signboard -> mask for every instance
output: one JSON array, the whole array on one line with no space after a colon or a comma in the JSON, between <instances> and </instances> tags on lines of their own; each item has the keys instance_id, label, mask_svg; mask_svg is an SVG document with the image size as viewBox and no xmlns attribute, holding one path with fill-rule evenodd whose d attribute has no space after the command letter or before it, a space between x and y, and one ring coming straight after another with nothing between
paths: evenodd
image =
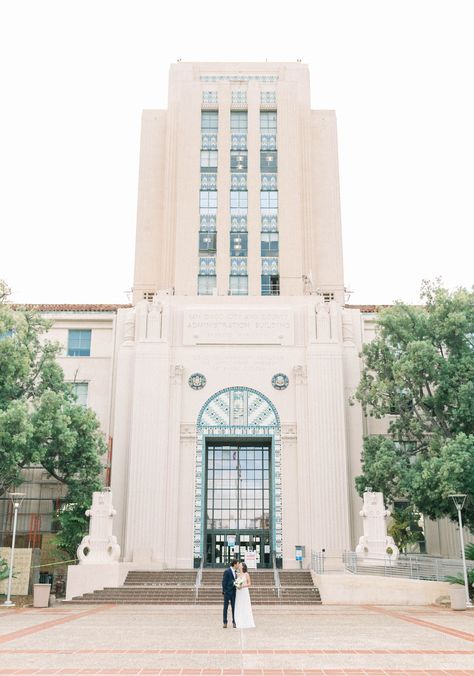
<instances>
[{"instance_id":1,"label":"signboard","mask_svg":"<svg viewBox=\"0 0 474 676\"><path fill-rule=\"evenodd\" d=\"M234 535L227 535L227 546L231 548L234 548L236 543L236 536Z\"/></svg>"},{"instance_id":2,"label":"signboard","mask_svg":"<svg viewBox=\"0 0 474 676\"><path fill-rule=\"evenodd\" d=\"M257 555L256 551L249 550L247 549L244 556L245 562L248 568L251 569L256 569L257 567Z\"/></svg>"},{"instance_id":3,"label":"signboard","mask_svg":"<svg viewBox=\"0 0 474 676\"><path fill-rule=\"evenodd\" d=\"M302 562L305 555L305 548L304 546L296 545L295 548L295 557L296 561L298 561Z\"/></svg>"}]
</instances>

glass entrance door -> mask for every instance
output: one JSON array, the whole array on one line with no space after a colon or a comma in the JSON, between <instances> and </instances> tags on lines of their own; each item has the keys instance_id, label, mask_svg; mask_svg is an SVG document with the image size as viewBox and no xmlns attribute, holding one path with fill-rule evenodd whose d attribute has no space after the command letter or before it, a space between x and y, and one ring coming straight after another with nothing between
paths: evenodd
<instances>
[{"instance_id":1,"label":"glass entrance door","mask_svg":"<svg viewBox=\"0 0 474 676\"><path fill-rule=\"evenodd\" d=\"M206 544L206 565L209 567L216 567L227 566L234 557L244 562L246 550L256 551L257 567L271 567L271 554L269 532L265 531L258 532L253 531L246 533L208 532Z\"/></svg>"},{"instance_id":2,"label":"glass entrance door","mask_svg":"<svg viewBox=\"0 0 474 676\"><path fill-rule=\"evenodd\" d=\"M270 439L249 442L245 441L217 443L209 439L206 448L206 504L205 565L213 567L226 566L235 555L243 561L246 549L257 552L257 567L270 567L272 563L271 542L271 487L270 456L271 450Z\"/></svg>"}]
</instances>

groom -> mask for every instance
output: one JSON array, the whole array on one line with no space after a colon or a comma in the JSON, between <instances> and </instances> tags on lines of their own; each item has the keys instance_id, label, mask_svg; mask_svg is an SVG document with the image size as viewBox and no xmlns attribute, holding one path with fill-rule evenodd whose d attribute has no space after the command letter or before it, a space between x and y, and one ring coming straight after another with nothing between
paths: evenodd
<instances>
[{"instance_id":1,"label":"groom","mask_svg":"<svg viewBox=\"0 0 474 676\"><path fill-rule=\"evenodd\" d=\"M233 628L236 628L234 612L235 612L236 587L234 586L234 582L237 576L237 571L238 561L234 559L230 562L230 567L225 570L222 580L222 592L224 597L223 620L223 628L227 628L227 621L228 605L230 601L232 612L232 622Z\"/></svg>"}]
</instances>

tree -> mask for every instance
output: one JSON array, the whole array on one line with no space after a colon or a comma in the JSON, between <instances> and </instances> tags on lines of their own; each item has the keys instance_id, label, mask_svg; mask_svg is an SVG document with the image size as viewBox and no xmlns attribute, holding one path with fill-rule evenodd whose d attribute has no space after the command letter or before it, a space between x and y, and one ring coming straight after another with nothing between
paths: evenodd
<instances>
[{"instance_id":1,"label":"tree","mask_svg":"<svg viewBox=\"0 0 474 676\"><path fill-rule=\"evenodd\" d=\"M101 457L105 451L105 444L95 412L78 404L71 385L65 382L63 372L56 359L62 348L59 344L47 340L45 334L51 325L36 312L29 309L15 309L5 302L8 292L6 284L0 284L0 404L0 495L11 486L22 484L22 468L33 465L40 465L59 481L68 487L67 500L70 505L70 512L76 512L75 528L71 529L69 516L64 510L58 516L61 527L58 539L71 556L75 556L75 550L82 536L87 530L87 519L84 512L91 504L92 492L101 488Z\"/></svg>"},{"instance_id":2,"label":"tree","mask_svg":"<svg viewBox=\"0 0 474 676\"><path fill-rule=\"evenodd\" d=\"M388 436L377 435L365 439L362 458L362 475L355 480L359 494L368 486L383 491L388 502L398 497L407 499L415 509L432 518L448 517L457 521L457 513L449 495L455 493L465 493L471 496L463 511L465 524L474 530L474 290L459 289L450 292L438 283L424 282L421 290L422 306L412 306L399 302L381 311L378 317L376 338L362 349L363 371L356 394L365 414L377 418L389 417Z\"/></svg>"}]
</instances>

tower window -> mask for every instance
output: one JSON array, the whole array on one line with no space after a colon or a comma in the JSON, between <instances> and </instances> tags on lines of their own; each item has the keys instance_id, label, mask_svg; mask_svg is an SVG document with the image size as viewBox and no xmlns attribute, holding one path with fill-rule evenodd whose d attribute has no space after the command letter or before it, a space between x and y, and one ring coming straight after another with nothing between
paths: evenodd
<instances>
[{"instance_id":1,"label":"tower window","mask_svg":"<svg viewBox=\"0 0 474 676\"><path fill-rule=\"evenodd\" d=\"M261 280L261 295L264 296L275 295L279 295L280 291L279 279L279 275L262 275Z\"/></svg>"}]
</instances>

